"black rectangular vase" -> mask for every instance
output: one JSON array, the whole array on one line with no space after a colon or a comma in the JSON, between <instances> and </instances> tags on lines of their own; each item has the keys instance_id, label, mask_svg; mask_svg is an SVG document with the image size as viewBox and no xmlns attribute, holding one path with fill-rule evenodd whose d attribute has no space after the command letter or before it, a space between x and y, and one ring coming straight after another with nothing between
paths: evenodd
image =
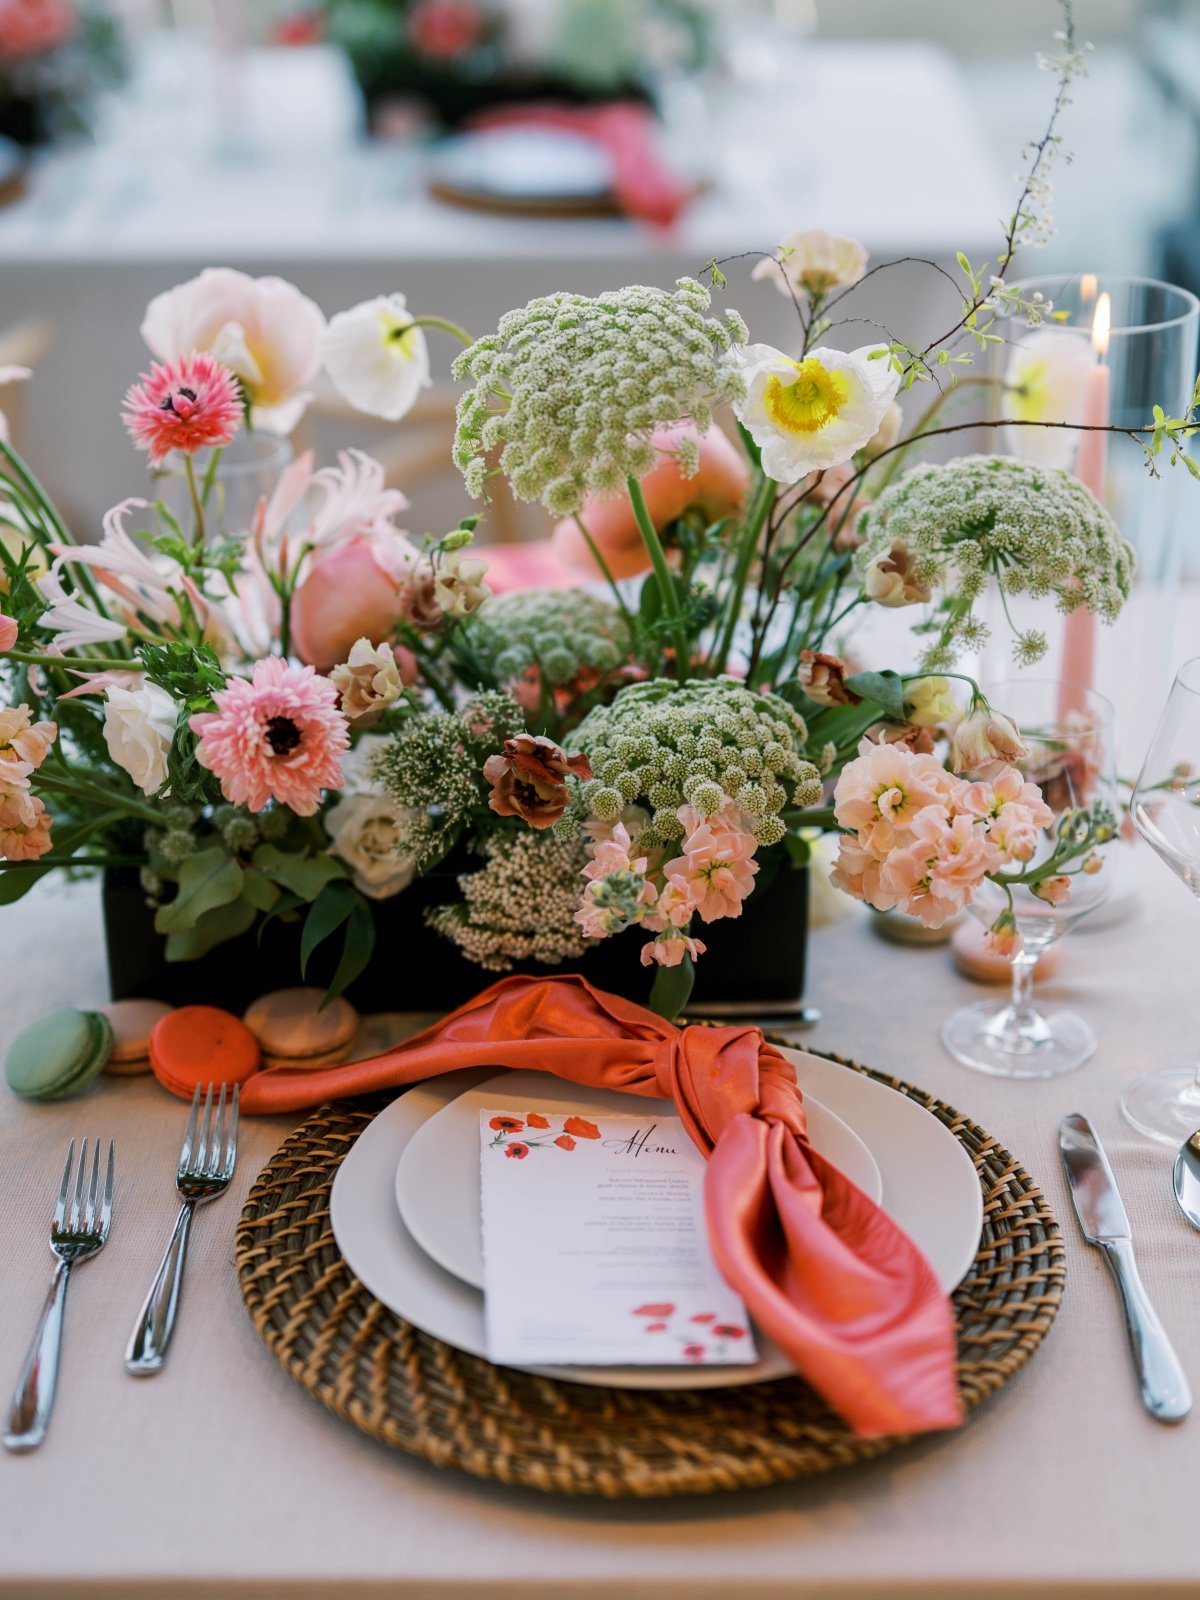
<instances>
[{"instance_id":1,"label":"black rectangular vase","mask_svg":"<svg viewBox=\"0 0 1200 1600\"><path fill-rule=\"evenodd\" d=\"M331 980L337 959L337 936L314 954L304 980L299 971L300 924L273 920L258 934L257 928L216 948L198 960L170 963L135 871L113 870L104 875L103 908L112 998L158 998L177 1005L203 1002L239 1012L262 993L306 983L323 987ZM736 1003L788 1007L800 1001L804 986L807 921L807 869L784 867L751 895L740 918L718 921L700 929L708 951L697 963L692 1008ZM455 872L433 871L391 899L374 902L377 934L373 960L346 993L360 1011L447 1011L464 1002L501 976L467 961L453 945L425 925L424 911L456 896ZM634 929L597 945L578 961L555 969L527 962L514 970L541 976L576 970L597 987L644 1003L655 973L639 963L646 932Z\"/></svg>"}]
</instances>

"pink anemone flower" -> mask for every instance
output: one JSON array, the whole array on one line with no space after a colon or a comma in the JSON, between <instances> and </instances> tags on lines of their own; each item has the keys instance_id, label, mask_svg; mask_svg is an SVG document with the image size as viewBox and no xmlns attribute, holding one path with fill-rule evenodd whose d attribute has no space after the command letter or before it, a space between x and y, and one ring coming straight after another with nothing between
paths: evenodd
<instances>
[{"instance_id":1,"label":"pink anemone flower","mask_svg":"<svg viewBox=\"0 0 1200 1600\"><path fill-rule=\"evenodd\" d=\"M162 365L155 363L125 395L123 418L136 446L147 451L156 464L175 450L188 455L206 447L221 448L234 438L243 417L243 400L235 377L228 369L205 352L195 352Z\"/></svg>"}]
</instances>

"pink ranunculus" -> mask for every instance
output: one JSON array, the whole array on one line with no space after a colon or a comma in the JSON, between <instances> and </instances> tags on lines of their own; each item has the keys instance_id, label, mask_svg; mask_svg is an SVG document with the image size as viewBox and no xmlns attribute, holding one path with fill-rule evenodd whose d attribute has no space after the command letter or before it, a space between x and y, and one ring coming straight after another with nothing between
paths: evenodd
<instances>
[{"instance_id":1,"label":"pink ranunculus","mask_svg":"<svg viewBox=\"0 0 1200 1600\"><path fill-rule=\"evenodd\" d=\"M192 715L188 725L198 737L197 761L218 777L225 799L258 813L273 799L303 817L316 813L323 790L342 787L341 755L349 745L348 724L337 708L337 690L327 679L316 676L311 666L296 668L276 656L256 662L251 679L233 678L213 696L218 710Z\"/></svg>"},{"instance_id":2,"label":"pink ranunculus","mask_svg":"<svg viewBox=\"0 0 1200 1600\"><path fill-rule=\"evenodd\" d=\"M19 628L17 622L6 614L0 613L0 653L14 649L17 645L19 634Z\"/></svg>"},{"instance_id":3,"label":"pink ranunculus","mask_svg":"<svg viewBox=\"0 0 1200 1600\"><path fill-rule=\"evenodd\" d=\"M306 407L309 387L319 374L325 319L318 306L291 284L277 277L256 278L228 268L208 268L192 279L155 297L149 304L141 328L142 338L159 361L170 362L198 350L210 352L240 379L251 402L255 426L283 435L292 431Z\"/></svg>"},{"instance_id":4,"label":"pink ranunculus","mask_svg":"<svg viewBox=\"0 0 1200 1600\"><path fill-rule=\"evenodd\" d=\"M741 451L715 426L702 436L691 422L657 430L652 441L659 452L658 462L640 482L650 519L660 532L694 506L711 522L739 510L750 481L749 467ZM643 573L651 565L627 494L606 498L588 496L579 517L611 573L617 579ZM575 519L560 520L553 533L554 548L563 563L581 577L594 579L602 575ZM683 438L695 441L699 450L699 468L695 475L686 478L674 452Z\"/></svg>"},{"instance_id":5,"label":"pink ranunculus","mask_svg":"<svg viewBox=\"0 0 1200 1600\"><path fill-rule=\"evenodd\" d=\"M77 13L68 0L0 0L0 61L10 61L50 52L63 46L75 33L78 22Z\"/></svg>"},{"instance_id":6,"label":"pink ranunculus","mask_svg":"<svg viewBox=\"0 0 1200 1600\"><path fill-rule=\"evenodd\" d=\"M360 533L315 558L293 597L291 621L293 645L301 660L325 673L347 658L357 640L366 637L373 646L384 642L391 636L401 612L402 587L390 562L386 567L379 557L388 554L374 537Z\"/></svg>"}]
</instances>

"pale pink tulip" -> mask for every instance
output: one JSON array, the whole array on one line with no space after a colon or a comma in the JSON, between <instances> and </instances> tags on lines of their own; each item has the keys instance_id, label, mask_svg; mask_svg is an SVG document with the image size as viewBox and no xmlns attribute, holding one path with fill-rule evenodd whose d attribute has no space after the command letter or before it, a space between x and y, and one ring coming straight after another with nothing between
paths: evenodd
<instances>
[{"instance_id":1,"label":"pale pink tulip","mask_svg":"<svg viewBox=\"0 0 1200 1600\"><path fill-rule=\"evenodd\" d=\"M660 452L657 463L640 482L650 519L660 532L694 506L711 522L739 509L750 481L749 467L742 453L717 426L701 436L691 422L656 431L652 441ZM579 517L614 578L630 577L646 571L651 565L627 494L607 498L589 496ZM574 518L558 522L553 535L554 548L561 561L579 577L594 579L602 575ZM699 450L699 468L695 475L686 478L673 452L684 438L695 440Z\"/></svg>"},{"instance_id":2,"label":"pale pink tulip","mask_svg":"<svg viewBox=\"0 0 1200 1600\"><path fill-rule=\"evenodd\" d=\"M355 643L364 636L375 646L389 639L401 612L401 590L395 575L380 563L374 539L360 534L336 546L314 560L293 599L291 619L293 647L301 660L324 673L346 660Z\"/></svg>"}]
</instances>

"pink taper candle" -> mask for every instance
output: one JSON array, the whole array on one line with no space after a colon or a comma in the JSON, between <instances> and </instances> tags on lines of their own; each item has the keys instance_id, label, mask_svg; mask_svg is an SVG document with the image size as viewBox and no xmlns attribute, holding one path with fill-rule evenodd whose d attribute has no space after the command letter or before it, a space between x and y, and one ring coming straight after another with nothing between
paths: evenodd
<instances>
[{"instance_id":1,"label":"pink taper candle","mask_svg":"<svg viewBox=\"0 0 1200 1600\"><path fill-rule=\"evenodd\" d=\"M1071 687L1090 689L1095 679L1096 618L1090 610L1081 606L1065 618L1059 711L1060 719L1073 709ZM1110 421L1110 375L1106 360L1111 320L1111 302L1108 292L1098 296L1091 340L1097 352L1097 363L1088 373L1081 421L1086 429L1104 429ZM1106 497L1107 455L1108 434L1102 431L1085 431L1080 436L1075 472L1078 479L1104 504Z\"/></svg>"}]
</instances>

